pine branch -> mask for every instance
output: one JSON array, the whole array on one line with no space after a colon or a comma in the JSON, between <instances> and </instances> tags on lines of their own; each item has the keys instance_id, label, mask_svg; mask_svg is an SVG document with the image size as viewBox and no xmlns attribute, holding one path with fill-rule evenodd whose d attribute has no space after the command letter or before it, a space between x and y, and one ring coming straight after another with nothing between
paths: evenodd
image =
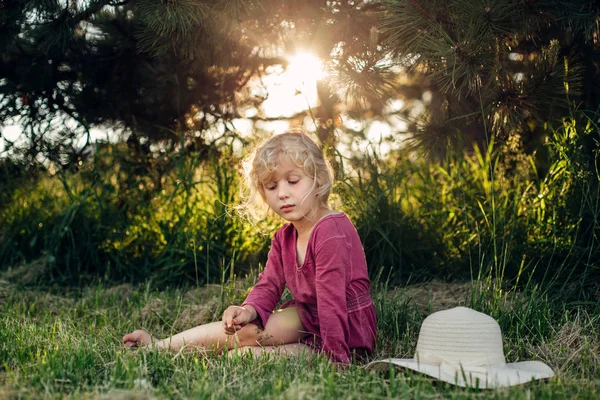
<instances>
[{"instance_id":1,"label":"pine branch","mask_svg":"<svg viewBox=\"0 0 600 400\"><path fill-rule=\"evenodd\" d=\"M76 15L71 18L71 22L72 26L76 26L83 21L87 21L93 16L99 12L105 7L109 5L111 6L115 6L127 4L130 1L126 1L119 3L113 3L113 0L97 0L91 2L89 6L83 11Z\"/></svg>"},{"instance_id":2,"label":"pine branch","mask_svg":"<svg viewBox=\"0 0 600 400\"><path fill-rule=\"evenodd\" d=\"M431 22L438 22L438 20L428 11L424 8L418 0L408 0L408 1L413 7L416 10L427 20Z\"/></svg>"}]
</instances>

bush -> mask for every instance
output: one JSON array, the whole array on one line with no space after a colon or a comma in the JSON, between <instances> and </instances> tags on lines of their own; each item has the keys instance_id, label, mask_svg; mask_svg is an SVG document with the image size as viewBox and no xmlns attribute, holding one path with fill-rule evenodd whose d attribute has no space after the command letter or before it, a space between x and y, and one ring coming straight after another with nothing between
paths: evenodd
<instances>
[{"instance_id":1,"label":"bush","mask_svg":"<svg viewBox=\"0 0 600 400\"><path fill-rule=\"evenodd\" d=\"M99 278L114 280L143 281L151 277L158 283L173 283L183 281L204 282L221 282L224 263L232 275L235 268L249 264L265 253L269 240L269 232L263 232L268 223L258 228L235 216L229 209L238 202L238 160L232 155L215 153L202 162L194 153L171 162L168 169L139 168L141 163L132 161L125 145L103 145L98 151L92 164L75 173L69 172L46 176L12 191L8 205L0 214L0 265L9 266L32 263L40 266L39 258L43 260L39 278L65 282L87 281Z\"/></svg>"},{"instance_id":2,"label":"bush","mask_svg":"<svg viewBox=\"0 0 600 400\"><path fill-rule=\"evenodd\" d=\"M548 171L540 179L534 155L527 155L520 149L511 152L505 147L496 149L492 142L484 152L476 148L471 153L451 156L446 161L436 164L402 155L384 160L373 154L356 163L355 172L344 178L337 188L346 210L352 217L363 240L372 277L380 273L394 283L425 279L433 276L445 279L484 279L506 281L516 285L528 283L532 278L539 282L559 285L563 291L568 285L574 295L597 293L600 255L600 205L598 155L600 132L593 119L584 116L579 119L566 119L561 129L548 132Z\"/></svg>"}]
</instances>

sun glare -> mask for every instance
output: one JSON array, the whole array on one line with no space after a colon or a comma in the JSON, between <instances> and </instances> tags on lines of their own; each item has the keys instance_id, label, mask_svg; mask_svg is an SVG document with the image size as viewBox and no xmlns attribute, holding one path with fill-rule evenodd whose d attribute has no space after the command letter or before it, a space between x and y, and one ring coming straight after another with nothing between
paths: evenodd
<instances>
[{"instance_id":1,"label":"sun glare","mask_svg":"<svg viewBox=\"0 0 600 400\"><path fill-rule=\"evenodd\" d=\"M300 52L288 58L288 64L284 70L282 65L267 71L267 74L261 78L261 82L264 86L268 94L268 98L263 102L262 106L265 116L273 118L282 117L289 117L318 105L317 82L327 75L321 60L313 54L306 52Z\"/></svg>"},{"instance_id":2,"label":"sun glare","mask_svg":"<svg viewBox=\"0 0 600 400\"><path fill-rule=\"evenodd\" d=\"M323 64L319 58L309 53L302 52L288 58L289 64L286 71L288 74L288 79L296 84L300 86L311 86L315 85L317 81L325 77L326 75Z\"/></svg>"}]
</instances>

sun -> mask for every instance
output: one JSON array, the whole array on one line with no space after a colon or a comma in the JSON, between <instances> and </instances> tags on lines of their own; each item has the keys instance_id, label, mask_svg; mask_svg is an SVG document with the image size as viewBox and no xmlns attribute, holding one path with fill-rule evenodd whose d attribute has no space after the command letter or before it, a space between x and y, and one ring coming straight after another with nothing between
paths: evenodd
<instances>
[{"instance_id":1,"label":"sun","mask_svg":"<svg viewBox=\"0 0 600 400\"><path fill-rule=\"evenodd\" d=\"M317 85L320 80L327 76L323 63L320 59L310 52L299 52L286 57L287 65L278 65L268 69L266 74L260 78L260 82L269 94L261 106L264 115L269 118L286 118L294 116L319 105L319 98Z\"/></svg>"},{"instance_id":2,"label":"sun","mask_svg":"<svg viewBox=\"0 0 600 400\"><path fill-rule=\"evenodd\" d=\"M289 63L286 70L287 80L291 83L295 84L299 90L303 89L305 87L314 87L318 81L327 76L327 75L322 62L319 58L312 54L307 52L300 52L288 58Z\"/></svg>"}]
</instances>

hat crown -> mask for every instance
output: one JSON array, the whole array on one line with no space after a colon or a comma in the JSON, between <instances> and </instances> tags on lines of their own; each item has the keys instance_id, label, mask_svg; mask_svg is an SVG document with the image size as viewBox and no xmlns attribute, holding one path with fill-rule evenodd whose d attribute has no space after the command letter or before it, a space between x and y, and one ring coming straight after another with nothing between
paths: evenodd
<instances>
[{"instance_id":1,"label":"hat crown","mask_svg":"<svg viewBox=\"0 0 600 400\"><path fill-rule=\"evenodd\" d=\"M420 332L417 345L415 358L420 362L439 364L446 362L474 366L481 366L505 364L501 331L497 322L491 317L483 313L464 307L458 307L442 311L432 314L424 320Z\"/></svg>"}]
</instances>

